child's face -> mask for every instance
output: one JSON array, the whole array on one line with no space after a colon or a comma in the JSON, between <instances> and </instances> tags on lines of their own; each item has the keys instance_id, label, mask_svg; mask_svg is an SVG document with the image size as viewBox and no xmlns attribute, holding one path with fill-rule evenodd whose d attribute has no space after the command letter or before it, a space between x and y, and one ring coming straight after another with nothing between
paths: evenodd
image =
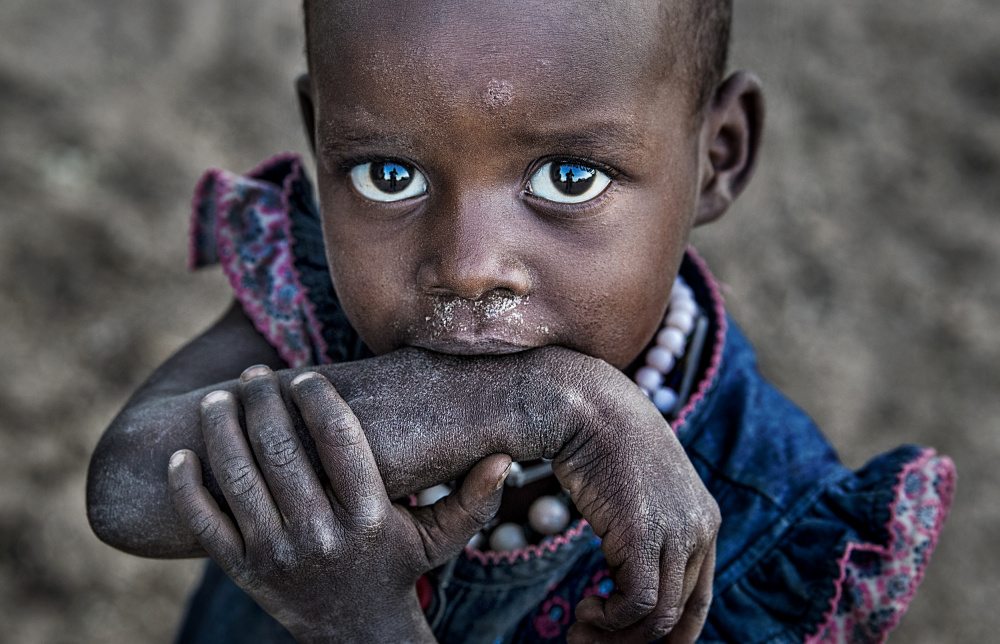
<instances>
[{"instance_id":1,"label":"child's face","mask_svg":"<svg viewBox=\"0 0 1000 644\"><path fill-rule=\"evenodd\" d=\"M666 62L655 6L607 9L600 3L479 2L472 11L466 2L415 3L369 2L344 10L321 5L311 11L311 101L326 248L335 288L347 314L364 341L378 354L409 345L455 354L507 353L548 344L567 346L624 369L639 354L658 328L694 221L707 158L700 119L694 118L694 82Z\"/></svg>"}]
</instances>

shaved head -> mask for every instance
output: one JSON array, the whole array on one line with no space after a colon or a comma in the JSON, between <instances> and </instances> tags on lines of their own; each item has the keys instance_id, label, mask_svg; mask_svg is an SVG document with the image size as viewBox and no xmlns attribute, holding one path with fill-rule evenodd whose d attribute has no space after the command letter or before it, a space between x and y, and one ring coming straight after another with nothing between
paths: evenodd
<instances>
[{"instance_id":1,"label":"shaved head","mask_svg":"<svg viewBox=\"0 0 1000 644\"><path fill-rule=\"evenodd\" d=\"M675 71L682 71L692 86L695 110L699 113L707 106L724 75L727 63L732 15L732 0L658 0L660 18L662 59L666 65ZM313 22L310 18L314 6L333 0L303 0L303 8L306 38L306 54L311 66L313 44L319 37L311 32Z\"/></svg>"}]
</instances>

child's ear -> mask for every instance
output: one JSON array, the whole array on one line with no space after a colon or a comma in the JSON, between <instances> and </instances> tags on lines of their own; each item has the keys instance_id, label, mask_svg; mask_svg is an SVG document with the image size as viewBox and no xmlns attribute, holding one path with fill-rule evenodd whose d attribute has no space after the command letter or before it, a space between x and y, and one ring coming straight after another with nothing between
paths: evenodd
<instances>
[{"instance_id":1,"label":"child's ear","mask_svg":"<svg viewBox=\"0 0 1000 644\"><path fill-rule=\"evenodd\" d=\"M305 72L296 79L295 86L300 108L301 116L306 135L312 152L315 158L316 150L315 113L310 76Z\"/></svg>"},{"instance_id":2,"label":"child's ear","mask_svg":"<svg viewBox=\"0 0 1000 644\"><path fill-rule=\"evenodd\" d=\"M760 80L749 72L736 72L725 80L717 89L702 126L702 166L701 189L695 221L696 226L708 223L720 217L746 186L754 170L758 156L765 114L763 94Z\"/></svg>"}]
</instances>

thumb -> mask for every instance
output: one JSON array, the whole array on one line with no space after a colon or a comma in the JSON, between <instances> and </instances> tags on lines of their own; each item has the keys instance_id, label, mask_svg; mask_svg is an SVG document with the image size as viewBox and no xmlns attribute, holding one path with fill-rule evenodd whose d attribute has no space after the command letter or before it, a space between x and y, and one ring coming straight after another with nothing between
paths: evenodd
<instances>
[{"instance_id":1,"label":"thumb","mask_svg":"<svg viewBox=\"0 0 1000 644\"><path fill-rule=\"evenodd\" d=\"M505 454L494 454L483 459L470 470L459 489L431 506L411 510L413 517L419 525L430 567L437 567L457 555L477 532L494 517L499 508L504 482L511 469L511 458Z\"/></svg>"}]
</instances>

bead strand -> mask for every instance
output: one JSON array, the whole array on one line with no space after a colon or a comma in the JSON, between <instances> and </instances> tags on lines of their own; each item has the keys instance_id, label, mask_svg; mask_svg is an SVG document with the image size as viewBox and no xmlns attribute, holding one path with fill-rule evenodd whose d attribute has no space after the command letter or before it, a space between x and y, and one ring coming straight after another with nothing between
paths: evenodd
<instances>
[{"instance_id":1,"label":"bead strand","mask_svg":"<svg viewBox=\"0 0 1000 644\"><path fill-rule=\"evenodd\" d=\"M655 339L655 344L646 354L644 366L637 370L634 379L644 393L651 398L658 410L665 414L673 411L678 402L678 392L665 384L668 375L673 371L684 352L694 327L698 309L693 292L684 280L678 276L674 282L663 324Z\"/></svg>"}]
</instances>

